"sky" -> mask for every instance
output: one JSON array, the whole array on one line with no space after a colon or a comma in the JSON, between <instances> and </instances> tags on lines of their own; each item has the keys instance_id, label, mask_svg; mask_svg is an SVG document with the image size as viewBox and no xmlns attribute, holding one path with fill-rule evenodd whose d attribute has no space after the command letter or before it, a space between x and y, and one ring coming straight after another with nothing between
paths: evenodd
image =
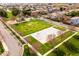
<instances>
[{"instance_id":1,"label":"sky","mask_svg":"<svg viewBox=\"0 0 79 59\"><path fill-rule=\"evenodd\" d=\"M0 0L0 3L78 3L79 1L79 0Z\"/></svg>"}]
</instances>

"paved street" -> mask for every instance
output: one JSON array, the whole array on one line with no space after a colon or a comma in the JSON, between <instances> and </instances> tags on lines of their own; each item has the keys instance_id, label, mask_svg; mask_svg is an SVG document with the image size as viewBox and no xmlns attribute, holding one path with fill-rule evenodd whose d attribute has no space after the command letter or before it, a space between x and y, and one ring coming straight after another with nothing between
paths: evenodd
<instances>
[{"instance_id":1,"label":"paved street","mask_svg":"<svg viewBox=\"0 0 79 59\"><path fill-rule=\"evenodd\" d=\"M2 35L2 37L7 45L7 46L9 50L9 54L7 55L14 56L20 56L21 54L21 48L17 41L18 40L15 40L14 36L12 36L8 30L7 31L5 26L1 21L0 23L0 35Z\"/></svg>"}]
</instances>

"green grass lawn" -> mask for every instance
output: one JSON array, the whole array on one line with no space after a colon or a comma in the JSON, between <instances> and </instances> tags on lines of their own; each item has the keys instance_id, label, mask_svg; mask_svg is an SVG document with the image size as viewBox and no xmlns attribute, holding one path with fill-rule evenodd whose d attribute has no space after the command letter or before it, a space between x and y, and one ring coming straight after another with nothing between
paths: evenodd
<instances>
[{"instance_id":1,"label":"green grass lawn","mask_svg":"<svg viewBox=\"0 0 79 59\"><path fill-rule=\"evenodd\" d=\"M67 31L69 32L65 32L63 36L63 34L55 38L50 41L49 41L44 44L41 43L31 36L26 37L29 39L26 39L27 41L28 42L38 51L42 54L46 53L48 51L53 48L58 44L60 43L67 38L73 34L75 32Z\"/></svg>"},{"instance_id":2,"label":"green grass lawn","mask_svg":"<svg viewBox=\"0 0 79 59\"><path fill-rule=\"evenodd\" d=\"M78 34L74 36L69 40L60 46L56 49L47 55L50 56L79 56L79 32Z\"/></svg>"},{"instance_id":3,"label":"green grass lawn","mask_svg":"<svg viewBox=\"0 0 79 59\"><path fill-rule=\"evenodd\" d=\"M52 26L52 25L44 21L38 20L30 20L32 21L28 21L17 24L12 25L12 28L16 30L14 31L17 31L20 35L25 36L32 33L36 32L49 27Z\"/></svg>"},{"instance_id":4,"label":"green grass lawn","mask_svg":"<svg viewBox=\"0 0 79 59\"><path fill-rule=\"evenodd\" d=\"M2 43L0 41L0 56L4 51L4 49Z\"/></svg>"}]
</instances>

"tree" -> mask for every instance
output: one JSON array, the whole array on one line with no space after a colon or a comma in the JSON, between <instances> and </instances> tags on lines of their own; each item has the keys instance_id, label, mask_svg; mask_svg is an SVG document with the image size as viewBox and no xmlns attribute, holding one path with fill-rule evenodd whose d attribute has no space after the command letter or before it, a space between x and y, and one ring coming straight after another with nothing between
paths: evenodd
<instances>
[{"instance_id":1,"label":"tree","mask_svg":"<svg viewBox=\"0 0 79 59\"><path fill-rule=\"evenodd\" d=\"M79 11L71 11L73 12L69 12L69 13L65 15L73 17L75 16L79 16Z\"/></svg>"},{"instance_id":2,"label":"tree","mask_svg":"<svg viewBox=\"0 0 79 59\"><path fill-rule=\"evenodd\" d=\"M60 11L63 11L64 10L61 6L60 9Z\"/></svg>"},{"instance_id":3,"label":"tree","mask_svg":"<svg viewBox=\"0 0 79 59\"><path fill-rule=\"evenodd\" d=\"M24 51L23 56L30 56L30 53L28 45L24 45Z\"/></svg>"},{"instance_id":4,"label":"tree","mask_svg":"<svg viewBox=\"0 0 79 59\"><path fill-rule=\"evenodd\" d=\"M12 8L12 13L15 17L16 16L19 14L20 14L20 10L16 8Z\"/></svg>"},{"instance_id":5,"label":"tree","mask_svg":"<svg viewBox=\"0 0 79 59\"><path fill-rule=\"evenodd\" d=\"M28 8L29 9L23 8L23 12L22 10L24 16L28 15L29 17L31 14L31 10L32 9Z\"/></svg>"},{"instance_id":6,"label":"tree","mask_svg":"<svg viewBox=\"0 0 79 59\"><path fill-rule=\"evenodd\" d=\"M7 17L7 12L5 10L1 9L0 10L0 16L3 17Z\"/></svg>"}]
</instances>

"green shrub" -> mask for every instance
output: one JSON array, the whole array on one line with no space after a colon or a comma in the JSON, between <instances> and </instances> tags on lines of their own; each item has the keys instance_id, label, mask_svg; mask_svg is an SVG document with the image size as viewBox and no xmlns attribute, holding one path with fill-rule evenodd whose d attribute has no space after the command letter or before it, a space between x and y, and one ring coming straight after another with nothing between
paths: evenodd
<instances>
[{"instance_id":1,"label":"green shrub","mask_svg":"<svg viewBox=\"0 0 79 59\"><path fill-rule=\"evenodd\" d=\"M28 45L24 45L24 51L23 56L30 56L30 53Z\"/></svg>"}]
</instances>

